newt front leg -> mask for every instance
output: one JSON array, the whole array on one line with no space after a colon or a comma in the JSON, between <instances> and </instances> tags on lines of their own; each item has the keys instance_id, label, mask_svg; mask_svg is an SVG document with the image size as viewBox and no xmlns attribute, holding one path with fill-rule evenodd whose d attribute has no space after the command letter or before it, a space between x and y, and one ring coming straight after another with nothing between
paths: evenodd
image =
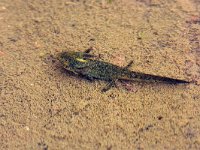
<instances>
[{"instance_id":1,"label":"newt front leg","mask_svg":"<svg viewBox=\"0 0 200 150\"><path fill-rule=\"evenodd\" d=\"M119 79L114 79L116 80L111 80L101 91L101 92L105 92L109 90L111 87L116 86L116 81Z\"/></svg>"}]
</instances>

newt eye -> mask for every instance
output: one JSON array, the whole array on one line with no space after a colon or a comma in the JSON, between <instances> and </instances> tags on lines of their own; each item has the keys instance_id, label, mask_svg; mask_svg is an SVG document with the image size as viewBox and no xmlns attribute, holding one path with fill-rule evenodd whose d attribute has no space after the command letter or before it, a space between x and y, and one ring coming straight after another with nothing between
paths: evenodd
<instances>
[{"instance_id":1,"label":"newt eye","mask_svg":"<svg viewBox=\"0 0 200 150\"><path fill-rule=\"evenodd\" d=\"M68 67L69 65L69 61L65 59L59 59L60 63L65 67Z\"/></svg>"}]
</instances>

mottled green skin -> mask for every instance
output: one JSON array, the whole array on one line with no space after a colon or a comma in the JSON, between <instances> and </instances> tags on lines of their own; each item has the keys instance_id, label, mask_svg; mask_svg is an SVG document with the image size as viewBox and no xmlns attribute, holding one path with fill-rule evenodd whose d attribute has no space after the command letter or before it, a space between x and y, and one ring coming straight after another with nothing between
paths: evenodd
<instances>
[{"instance_id":1,"label":"mottled green skin","mask_svg":"<svg viewBox=\"0 0 200 150\"><path fill-rule=\"evenodd\" d=\"M75 73L78 74L82 75L92 80L93 79L99 79L109 81L122 78L131 78L132 74L132 72L125 68L120 67L109 63L97 60L91 59L92 55L88 54L89 53L73 52L64 52L59 55L59 59L60 61L66 69ZM81 58L81 62L80 60Z\"/></svg>"},{"instance_id":2,"label":"mottled green skin","mask_svg":"<svg viewBox=\"0 0 200 150\"><path fill-rule=\"evenodd\" d=\"M121 67L105 62L94 59L96 57L86 52L63 52L58 55L58 58L62 64L64 68L76 74L82 75L91 80L95 79L99 79L112 82L112 85L116 80L121 79L127 80L144 81L157 81L161 82L174 83L174 84L179 83L188 83L187 81L165 77L163 77L152 75L136 72L135 72L128 70L129 65L125 67Z\"/></svg>"}]
</instances>

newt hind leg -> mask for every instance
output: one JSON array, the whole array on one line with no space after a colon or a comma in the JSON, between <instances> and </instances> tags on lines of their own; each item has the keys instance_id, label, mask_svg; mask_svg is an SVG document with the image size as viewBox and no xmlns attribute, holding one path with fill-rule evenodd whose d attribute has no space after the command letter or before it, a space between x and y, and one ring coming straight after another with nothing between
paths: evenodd
<instances>
[{"instance_id":1,"label":"newt hind leg","mask_svg":"<svg viewBox=\"0 0 200 150\"><path fill-rule=\"evenodd\" d=\"M116 81L119 79L114 79L116 80L112 80L100 91L102 92L106 92L107 91L114 86L116 86Z\"/></svg>"},{"instance_id":2,"label":"newt hind leg","mask_svg":"<svg viewBox=\"0 0 200 150\"><path fill-rule=\"evenodd\" d=\"M100 91L105 92L107 91L114 86L116 86L116 81L118 81L118 79L114 79L112 80ZM127 69L131 67L133 63L133 61L130 61L128 65L123 68L126 69Z\"/></svg>"}]
</instances>

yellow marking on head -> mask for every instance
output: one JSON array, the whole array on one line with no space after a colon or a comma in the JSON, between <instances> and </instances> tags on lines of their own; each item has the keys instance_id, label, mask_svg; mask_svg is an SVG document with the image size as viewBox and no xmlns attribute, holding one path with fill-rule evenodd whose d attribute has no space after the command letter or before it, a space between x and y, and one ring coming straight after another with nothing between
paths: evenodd
<instances>
[{"instance_id":1,"label":"yellow marking on head","mask_svg":"<svg viewBox=\"0 0 200 150\"><path fill-rule=\"evenodd\" d=\"M79 58L76 58L77 61L82 62L87 62L87 60Z\"/></svg>"}]
</instances>

